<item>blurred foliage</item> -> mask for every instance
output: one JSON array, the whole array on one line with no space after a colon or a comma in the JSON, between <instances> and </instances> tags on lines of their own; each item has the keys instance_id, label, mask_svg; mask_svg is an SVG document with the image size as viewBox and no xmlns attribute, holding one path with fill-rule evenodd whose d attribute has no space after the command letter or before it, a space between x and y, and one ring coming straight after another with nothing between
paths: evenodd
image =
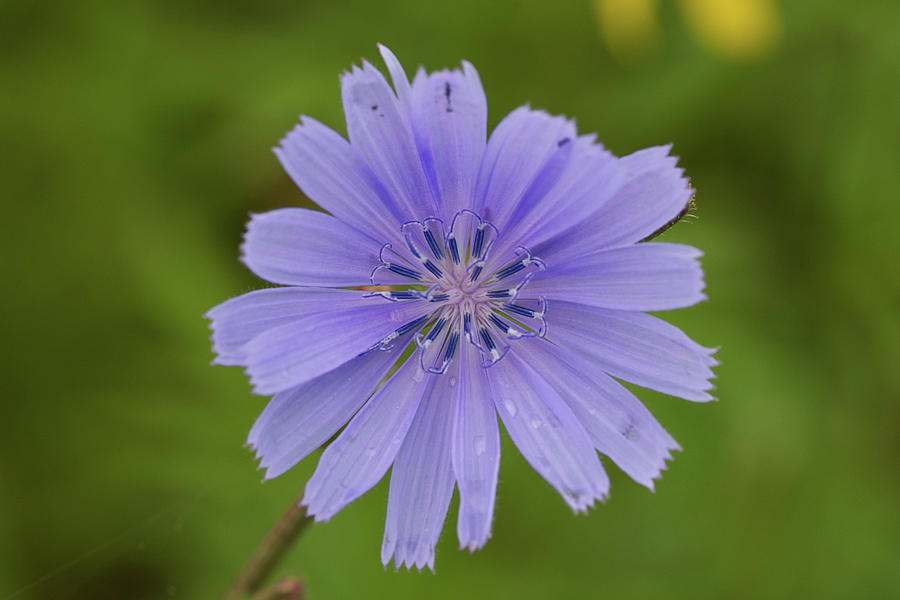
<instances>
[{"instance_id":1,"label":"blurred foliage","mask_svg":"<svg viewBox=\"0 0 900 600\"><path fill-rule=\"evenodd\" d=\"M266 400L251 395L241 370L212 367L204 311L228 297L262 286L236 261L247 212L306 203L268 151L303 111L343 131L337 75L362 56L377 63L376 41L388 43L408 67L442 68L469 58L479 69L489 97L491 125L522 102L574 117L618 154L670 140L698 190L699 222L677 226L664 237L703 248L710 302L666 316L703 344L721 346L717 404L697 405L639 392L683 447L653 494L633 483L611 464L612 499L577 518L505 440L493 540L476 555L456 551L454 507L438 547L437 574L384 572L378 560L386 496L385 481L329 523L312 527L280 569L305 576L310 598L531 598L600 596L618 598L887 598L899 595L900 350L900 202L900 3L890 0L855 4L833 0L736 3L764 7L777 34L769 50L736 60L714 40L739 37L746 20L708 2L651 3L644 16L656 24L641 60L626 60L606 33L618 30L592 0L564 2L458 0L453 3L265 0L249 3L152 1L43 3L0 1L0 175L3 209L0 316L3 414L0 441L0 598L216 598L311 472L315 457L264 486L242 439Z\"/></svg>"}]
</instances>

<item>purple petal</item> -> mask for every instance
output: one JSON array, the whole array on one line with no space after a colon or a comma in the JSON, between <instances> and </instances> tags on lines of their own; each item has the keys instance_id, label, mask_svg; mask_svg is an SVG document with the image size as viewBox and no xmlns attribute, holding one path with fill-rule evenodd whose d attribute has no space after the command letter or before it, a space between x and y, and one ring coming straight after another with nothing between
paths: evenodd
<instances>
[{"instance_id":1,"label":"purple petal","mask_svg":"<svg viewBox=\"0 0 900 600\"><path fill-rule=\"evenodd\" d=\"M624 179L625 170L619 165L620 161L595 141L595 135L578 136L574 143L571 158L566 165L566 169L554 186L537 202L526 211L520 206L504 232L503 239L512 247L519 245L531 247L558 234L583 220L620 187Z\"/></svg>"},{"instance_id":2,"label":"purple petal","mask_svg":"<svg viewBox=\"0 0 900 600\"><path fill-rule=\"evenodd\" d=\"M211 309L205 316L211 320L213 349L218 355L213 363L234 366L247 366L247 358L244 346L253 339L264 332L298 320L307 315L330 310L333 305L334 293L330 290L322 290L311 288L290 287L258 290L231 299Z\"/></svg>"},{"instance_id":3,"label":"purple petal","mask_svg":"<svg viewBox=\"0 0 900 600\"><path fill-rule=\"evenodd\" d=\"M533 468L547 480L576 512L586 510L598 499L603 499L608 492L609 482L590 439L581 423L566 403L547 382L517 356L515 352L510 352L505 358L491 367L488 374L493 392L493 399L506 429L516 446Z\"/></svg>"},{"instance_id":4,"label":"purple petal","mask_svg":"<svg viewBox=\"0 0 900 600\"><path fill-rule=\"evenodd\" d=\"M689 246L665 243L644 243L598 252L558 264L534 277L528 284L528 293L610 309L645 311L667 310L689 306L705 299L702 269L697 259L703 253Z\"/></svg>"},{"instance_id":5,"label":"purple petal","mask_svg":"<svg viewBox=\"0 0 900 600\"><path fill-rule=\"evenodd\" d=\"M390 75L394 89L402 107L408 115L410 111L411 93L411 87L409 81L403 68L399 61L390 49L379 43L377 46Z\"/></svg>"},{"instance_id":6,"label":"purple petal","mask_svg":"<svg viewBox=\"0 0 900 600\"><path fill-rule=\"evenodd\" d=\"M266 469L265 479L271 479L285 472L323 444L353 416L366 401L401 354L406 344L398 344L390 351L374 351L351 360L337 368L304 384L276 394L264 409L249 433L247 441L261 460L260 467Z\"/></svg>"},{"instance_id":7,"label":"purple petal","mask_svg":"<svg viewBox=\"0 0 900 600\"><path fill-rule=\"evenodd\" d=\"M369 283L369 277L374 266L380 263L379 253L382 243L362 234L356 229L325 213L298 208L286 208L252 216L243 246L243 261L258 276L274 283L289 285L335 286L355 286Z\"/></svg>"},{"instance_id":8,"label":"purple petal","mask_svg":"<svg viewBox=\"0 0 900 600\"><path fill-rule=\"evenodd\" d=\"M637 482L653 490L653 479L658 478L666 460L671 458L670 450L680 450L678 445L634 395L602 372L591 362L559 346L535 339L523 341L516 346L516 352L526 361L563 397L591 437L595 448L612 459L619 467Z\"/></svg>"},{"instance_id":9,"label":"purple petal","mask_svg":"<svg viewBox=\"0 0 900 600\"><path fill-rule=\"evenodd\" d=\"M670 145L645 149L620 159L620 165L628 173L622 186L585 219L543 243L535 245L531 248L539 257L551 264L560 264L569 259L603 249L633 244L649 236L672 220L687 206L693 193L681 169L676 168L677 159L668 155Z\"/></svg>"},{"instance_id":10,"label":"purple petal","mask_svg":"<svg viewBox=\"0 0 900 600\"><path fill-rule=\"evenodd\" d=\"M433 570L435 547L442 529L454 487L454 481L450 455L451 435L453 424L452 398L456 391L448 376L428 375L427 388L419 405L417 413L393 464L388 501L384 538L381 553L382 562L386 566L392 557L397 568L403 565L420 569L427 566Z\"/></svg>"},{"instance_id":11,"label":"purple petal","mask_svg":"<svg viewBox=\"0 0 900 600\"><path fill-rule=\"evenodd\" d=\"M307 483L302 504L308 507L308 513L318 521L327 521L345 506L366 492L382 478L397 454L416 413L422 395L426 388L425 375L415 360L406 360L353 418L341 434L324 451L313 475Z\"/></svg>"},{"instance_id":12,"label":"purple petal","mask_svg":"<svg viewBox=\"0 0 900 600\"><path fill-rule=\"evenodd\" d=\"M418 154L408 119L398 104L397 98L382 74L369 63L363 62L363 68L353 67L352 71L341 76L342 96L349 138L353 146L363 157L391 195L402 208L405 220L422 219L436 215L436 208Z\"/></svg>"},{"instance_id":13,"label":"purple petal","mask_svg":"<svg viewBox=\"0 0 900 600\"><path fill-rule=\"evenodd\" d=\"M457 531L461 549L468 548L472 551L483 546L490 537L500 458L500 440L495 407L491 399L491 392L486 370L481 367L479 354L471 344L462 344L458 361L458 392L453 399L455 412L453 416L452 459L460 497Z\"/></svg>"},{"instance_id":14,"label":"purple petal","mask_svg":"<svg viewBox=\"0 0 900 600\"><path fill-rule=\"evenodd\" d=\"M718 363L711 355L715 350L705 348L692 341L677 328L657 318L640 312L612 310L553 300L549 302L548 319L551 324L547 339L595 363L596 367L617 378L645 387L693 401L708 401L714 399L706 392L714 387L709 381L714 375L710 368Z\"/></svg>"},{"instance_id":15,"label":"purple petal","mask_svg":"<svg viewBox=\"0 0 900 600\"><path fill-rule=\"evenodd\" d=\"M576 132L573 123L561 117L553 117L543 112L521 107L512 112L503 119L490 136L478 176L475 195L475 211L503 231L513 213L527 212L525 208L532 206L545 195L559 179L571 154Z\"/></svg>"},{"instance_id":16,"label":"purple petal","mask_svg":"<svg viewBox=\"0 0 900 600\"><path fill-rule=\"evenodd\" d=\"M412 122L419 151L427 173L431 175L444 218L448 220L459 210L471 207L476 178L486 141L487 102L476 69L467 62L463 62L463 70L445 70L425 75L424 70L415 78L412 89Z\"/></svg>"},{"instance_id":17,"label":"purple petal","mask_svg":"<svg viewBox=\"0 0 900 600\"><path fill-rule=\"evenodd\" d=\"M302 123L289 132L274 151L286 171L302 191L321 207L339 219L362 232L371 232L374 228L376 237L384 237L386 241L395 238L400 225L408 217L365 162L342 136L310 117L301 117Z\"/></svg>"},{"instance_id":18,"label":"purple petal","mask_svg":"<svg viewBox=\"0 0 900 600\"><path fill-rule=\"evenodd\" d=\"M328 310L304 314L295 321L260 334L244 346L248 375L256 393L269 394L292 388L327 372L365 352L400 327L417 319L430 311L426 303L414 301L390 303L379 298L365 298L366 293L348 290L322 290L330 293L330 297L317 297L315 302L330 303Z\"/></svg>"}]
</instances>

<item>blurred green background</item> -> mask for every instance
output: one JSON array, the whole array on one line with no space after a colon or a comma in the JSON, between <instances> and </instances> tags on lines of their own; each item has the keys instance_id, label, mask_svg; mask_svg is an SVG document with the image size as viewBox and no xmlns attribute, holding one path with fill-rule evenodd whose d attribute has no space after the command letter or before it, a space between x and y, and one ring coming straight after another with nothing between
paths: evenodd
<instances>
[{"instance_id":1,"label":"blurred green background","mask_svg":"<svg viewBox=\"0 0 900 600\"><path fill-rule=\"evenodd\" d=\"M242 441L266 399L252 395L240 369L213 368L204 311L227 298L263 286L238 263L238 247L248 212L307 203L269 151L302 111L344 131L337 75L364 56L380 66L375 43L386 42L411 72L418 63L435 70L470 59L479 69L490 101L490 126L522 102L571 116L618 154L670 141L696 187L699 219L664 236L703 248L710 301L666 316L703 344L721 347L716 404L696 405L642 391L640 395L683 447L652 494L609 464L613 495L589 514L575 517L505 439L493 540L475 555L455 549L455 502L437 550L437 574L385 571L378 560L388 486L383 483L327 524L313 526L278 571L304 576L310 598L770 598L900 598L900 234L900 2L734 0L513 2L215 1L0 2L0 186L3 209L0 314L3 411L0 438L0 599L217 598L313 470L315 457L265 485Z\"/></svg>"}]
</instances>

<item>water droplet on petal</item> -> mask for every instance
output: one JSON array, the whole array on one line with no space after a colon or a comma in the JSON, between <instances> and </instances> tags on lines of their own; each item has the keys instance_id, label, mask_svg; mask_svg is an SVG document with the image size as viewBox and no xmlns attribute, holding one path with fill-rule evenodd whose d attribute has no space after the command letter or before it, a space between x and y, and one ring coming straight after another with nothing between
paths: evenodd
<instances>
[{"instance_id":1,"label":"water droplet on petal","mask_svg":"<svg viewBox=\"0 0 900 600\"><path fill-rule=\"evenodd\" d=\"M508 400L504 401L504 405L510 417L514 417L517 413L517 409L514 403Z\"/></svg>"},{"instance_id":2,"label":"water droplet on petal","mask_svg":"<svg viewBox=\"0 0 900 600\"><path fill-rule=\"evenodd\" d=\"M543 424L543 423L540 419L536 417L532 417L530 421L531 426L535 429L539 429Z\"/></svg>"},{"instance_id":3,"label":"water droplet on petal","mask_svg":"<svg viewBox=\"0 0 900 600\"><path fill-rule=\"evenodd\" d=\"M473 439L474 451L476 456L480 456L483 455L486 449L486 441L484 436L478 435Z\"/></svg>"}]
</instances>

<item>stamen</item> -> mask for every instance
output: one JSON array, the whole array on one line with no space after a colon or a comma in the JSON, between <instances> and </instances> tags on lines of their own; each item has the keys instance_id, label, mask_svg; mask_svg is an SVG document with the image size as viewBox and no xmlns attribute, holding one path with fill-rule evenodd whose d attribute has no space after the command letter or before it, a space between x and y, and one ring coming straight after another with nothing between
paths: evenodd
<instances>
[{"instance_id":1,"label":"stamen","mask_svg":"<svg viewBox=\"0 0 900 600\"><path fill-rule=\"evenodd\" d=\"M481 258L481 253L482 247L484 240L484 223L482 223L477 227L474 240L472 253L475 258Z\"/></svg>"},{"instance_id":2,"label":"stamen","mask_svg":"<svg viewBox=\"0 0 900 600\"><path fill-rule=\"evenodd\" d=\"M438 241L445 242L445 237L443 229L443 221L435 217L431 217L426 219L422 222L423 234L430 249L435 259L439 261L443 261L444 257L442 246Z\"/></svg>"},{"instance_id":3,"label":"stamen","mask_svg":"<svg viewBox=\"0 0 900 600\"><path fill-rule=\"evenodd\" d=\"M471 315L469 312L465 312L463 320L464 328L464 332L468 341L472 343L473 339L471 333Z\"/></svg>"},{"instance_id":4,"label":"stamen","mask_svg":"<svg viewBox=\"0 0 900 600\"><path fill-rule=\"evenodd\" d=\"M426 258L423 262L423 266L431 272L435 277L440 278L444 275L442 272L431 260Z\"/></svg>"},{"instance_id":5,"label":"stamen","mask_svg":"<svg viewBox=\"0 0 900 600\"><path fill-rule=\"evenodd\" d=\"M390 292L391 298L399 300L410 300L419 298L417 292L407 290L405 291L394 291Z\"/></svg>"},{"instance_id":6,"label":"stamen","mask_svg":"<svg viewBox=\"0 0 900 600\"><path fill-rule=\"evenodd\" d=\"M489 351L493 351L495 349L495 345L493 340L490 334L486 328L482 327L480 330L480 334L485 344Z\"/></svg>"},{"instance_id":7,"label":"stamen","mask_svg":"<svg viewBox=\"0 0 900 600\"><path fill-rule=\"evenodd\" d=\"M494 299L498 299L512 297L515 292L515 289L506 289L502 290L495 290L486 292L486 297Z\"/></svg>"},{"instance_id":8,"label":"stamen","mask_svg":"<svg viewBox=\"0 0 900 600\"><path fill-rule=\"evenodd\" d=\"M460 259L456 240L452 232L447 235L447 242L451 257L454 263L458 265L460 263Z\"/></svg>"},{"instance_id":9,"label":"stamen","mask_svg":"<svg viewBox=\"0 0 900 600\"><path fill-rule=\"evenodd\" d=\"M498 280L502 280L515 274L524 269L527 265L527 259L520 260L522 261L511 264L497 272L495 276Z\"/></svg>"},{"instance_id":10,"label":"stamen","mask_svg":"<svg viewBox=\"0 0 900 600\"><path fill-rule=\"evenodd\" d=\"M536 313L533 310L514 304L507 303L503 305L503 309L509 312L521 315L530 318L535 318Z\"/></svg>"},{"instance_id":11,"label":"stamen","mask_svg":"<svg viewBox=\"0 0 900 600\"><path fill-rule=\"evenodd\" d=\"M490 321L496 326L510 339L520 339L524 337L535 337L535 334L520 330L513 326L505 322L492 313L489 317Z\"/></svg>"},{"instance_id":12,"label":"stamen","mask_svg":"<svg viewBox=\"0 0 900 600\"><path fill-rule=\"evenodd\" d=\"M509 346L505 346L503 353L498 350L490 334L486 328L482 327L480 331L481 336L491 356L491 360L483 363L482 366L486 368L491 366L500 360L508 350Z\"/></svg>"},{"instance_id":13,"label":"stamen","mask_svg":"<svg viewBox=\"0 0 900 600\"><path fill-rule=\"evenodd\" d=\"M545 317L547 312L547 303L544 297L537 299L541 306L539 310L530 309L530 308L509 302L502 305L502 310L507 313L512 314L531 319L535 319L539 321L539 325L529 323L527 326L531 333L517 332L519 337L545 337L547 330L547 321Z\"/></svg>"},{"instance_id":14,"label":"stamen","mask_svg":"<svg viewBox=\"0 0 900 600\"><path fill-rule=\"evenodd\" d=\"M429 319L428 315L425 315L414 320L406 324L395 330L395 332L398 336L403 335L423 324Z\"/></svg>"},{"instance_id":15,"label":"stamen","mask_svg":"<svg viewBox=\"0 0 900 600\"><path fill-rule=\"evenodd\" d=\"M446 323L446 319L442 317L437 320L432 328L427 335L425 339L425 344L427 345L431 343L440 333Z\"/></svg>"},{"instance_id":16,"label":"stamen","mask_svg":"<svg viewBox=\"0 0 900 600\"><path fill-rule=\"evenodd\" d=\"M388 263L384 265L387 269L399 275L407 277L413 279L418 280L422 280L422 275L418 272L414 270L392 263Z\"/></svg>"},{"instance_id":17,"label":"stamen","mask_svg":"<svg viewBox=\"0 0 900 600\"><path fill-rule=\"evenodd\" d=\"M424 227L423 233L431 251L435 258L439 260L443 258L443 254L433 235L431 231Z\"/></svg>"},{"instance_id":18,"label":"stamen","mask_svg":"<svg viewBox=\"0 0 900 600\"><path fill-rule=\"evenodd\" d=\"M363 296L364 298L381 297L393 302L401 300L413 300L420 299L418 292L405 290L403 291L378 291Z\"/></svg>"},{"instance_id":19,"label":"stamen","mask_svg":"<svg viewBox=\"0 0 900 600\"><path fill-rule=\"evenodd\" d=\"M497 315L493 313L489 315L489 320L494 324L502 331L507 334L513 328L501 320Z\"/></svg>"},{"instance_id":20,"label":"stamen","mask_svg":"<svg viewBox=\"0 0 900 600\"><path fill-rule=\"evenodd\" d=\"M377 349L381 351L385 351L389 350L393 347L392 342L402 336L428 321L428 316L426 315L405 324L381 339L381 340L370 348L369 351Z\"/></svg>"},{"instance_id":21,"label":"stamen","mask_svg":"<svg viewBox=\"0 0 900 600\"><path fill-rule=\"evenodd\" d=\"M453 332L449 337L447 348L446 348L444 360L445 366L450 363L455 353L457 346L459 338L459 332Z\"/></svg>"}]
</instances>

